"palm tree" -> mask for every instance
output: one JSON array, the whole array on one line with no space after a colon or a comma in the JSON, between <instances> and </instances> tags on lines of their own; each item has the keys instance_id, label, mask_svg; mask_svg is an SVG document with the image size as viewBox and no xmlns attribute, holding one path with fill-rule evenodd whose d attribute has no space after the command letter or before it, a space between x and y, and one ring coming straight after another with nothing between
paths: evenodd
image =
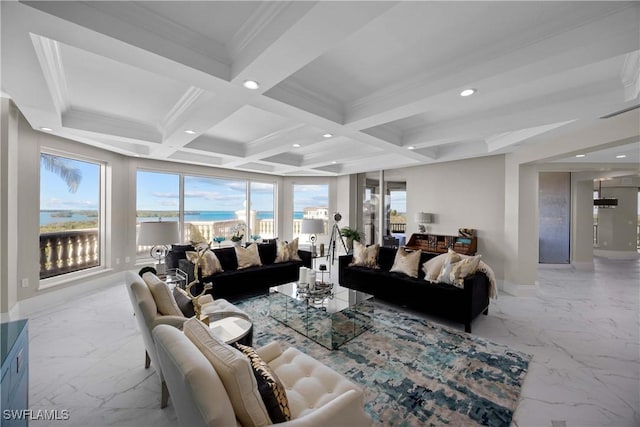
<instances>
[{"instance_id":1,"label":"palm tree","mask_svg":"<svg viewBox=\"0 0 640 427\"><path fill-rule=\"evenodd\" d=\"M70 166L68 159L45 153L41 153L41 162L45 169L56 174L62 178L68 186L69 192L75 193L82 180L82 174L81 169Z\"/></svg>"}]
</instances>

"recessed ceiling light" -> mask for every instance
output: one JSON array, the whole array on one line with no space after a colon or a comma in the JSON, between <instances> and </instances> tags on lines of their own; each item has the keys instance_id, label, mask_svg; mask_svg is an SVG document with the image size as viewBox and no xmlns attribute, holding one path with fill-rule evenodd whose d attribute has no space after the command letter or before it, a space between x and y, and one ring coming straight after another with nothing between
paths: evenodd
<instances>
[{"instance_id":1,"label":"recessed ceiling light","mask_svg":"<svg viewBox=\"0 0 640 427\"><path fill-rule=\"evenodd\" d=\"M259 88L259 84L257 81L251 80L245 80L243 84L244 87L251 90L256 90Z\"/></svg>"},{"instance_id":2,"label":"recessed ceiling light","mask_svg":"<svg viewBox=\"0 0 640 427\"><path fill-rule=\"evenodd\" d=\"M46 127L41 127L41 130L48 132L52 132L53 130L52 128Z\"/></svg>"},{"instance_id":3,"label":"recessed ceiling light","mask_svg":"<svg viewBox=\"0 0 640 427\"><path fill-rule=\"evenodd\" d=\"M329 133L326 133L322 135L325 138L329 138L333 137L333 134Z\"/></svg>"},{"instance_id":4,"label":"recessed ceiling light","mask_svg":"<svg viewBox=\"0 0 640 427\"><path fill-rule=\"evenodd\" d=\"M587 155L583 154L579 154L574 157L578 158L583 158Z\"/></svg>"},{"instance_id":5,"label":"recessed ceiling light","mask_svg":"<svg viewBox=\"0 0 640 427\"><path fill-rule=\"evenodd\" d=\"M194 130L185 130L184 133L192 135L196 133Z\"/></svg>"},{"instance_id":6,"label":"recessed ceiling light","mask_svg":"<svg viewBox=\"0 0 640 427\"><path fill-rule=\"evenodd\" d=\"M292 143L292 147L297 148L299 148L301 145L297 143L293 144Z\"/></svg>"},{"instance_id":7,"label":"recessed ceiling light","mask_svg":"<svg viewBox=\"0 0 640 427\"><path fill-rule=\"evenodd\" d=\"M415 150L416 147L414 146L408 146L407 149L410 150Z\"/></svg>"},{"instance_id":8,"label":"recessed ceiling light","mask_svg":"<svg viewBox=\"0 0 640 427\"><path fill-rule=\"evenodd\" d=\"M623 154L621 155L616 155L616 158L626 158L627 156Z\"/></svg>"},{"instance_id":9,"label":"recessed ceiling light","mask_svg":"<svg viewBox=\"0 0 640 427\"><path fill-rule=\"evenodd\" d=\"M469 88L462 91L461 90L460 96L466 97L474 94L478 91L477 90L473 88Z\"/></svg>"},{"instance_id":10,"label":"recessed ceiling light","mask_svg":"<svg viewBox=\"0 0 640 427\"><path fill-rule=\"evenodd\" d=\"M333 161L330 163L334 164L337 164L337 161Z\"/></svg>"}]
</instances>

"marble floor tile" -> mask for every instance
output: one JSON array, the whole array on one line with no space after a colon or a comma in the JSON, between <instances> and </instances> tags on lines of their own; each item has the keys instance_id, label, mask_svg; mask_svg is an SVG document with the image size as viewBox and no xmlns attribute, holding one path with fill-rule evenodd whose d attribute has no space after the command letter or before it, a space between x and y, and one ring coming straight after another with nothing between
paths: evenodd
<instances>
[{"instance_id":1,"label":"marble floor tile","mask_svg":"<svg viewBox=\"0 0 640 427\"><path fill-rule=\"evenodd\" d=\"M517 297L502 293L492 302L488 316L479 316L473 324L473 334L533 355L513 422L515 427L564 425L569 426L640 426L640 260L610 260L595 258L595 271L583 271L565 267L539 267L536 297ZM30 317L30 409L68 410L70 419L65 421L31 421L31 426L177 426L177 420L172 405L160 410L160 384L153 368L144 369L144 349L123 282ZM426 317L436 322L442 319Z\"/></svg>"}]
</instances>

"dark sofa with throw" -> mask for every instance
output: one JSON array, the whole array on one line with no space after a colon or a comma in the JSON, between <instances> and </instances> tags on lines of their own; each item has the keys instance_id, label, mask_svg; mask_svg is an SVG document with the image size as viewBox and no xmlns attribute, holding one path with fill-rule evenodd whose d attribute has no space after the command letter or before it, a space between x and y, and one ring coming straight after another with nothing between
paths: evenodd
<instances>
[{"instance_id":1,"label":"dark sofa with throw","mask_svg":"<svg viewBox=\"0 0 640 427\"><path fill-rule=\"evenodd\" d=\"M422 252L419 267L419 278L413 278L401 273L388 271L392 268L397 248L379 247L378 260L379 269L349 265L353 259L352 255L339 256L339 282L341 286L372 294L377 298L414 309L426 313L464 324L466 332L471 332L471 321L481 313L488 314L490 283L486 275L479 271L464 279L464 289L445 283L431 283L424 280L425 274L422 269L422 264L438 254Z\"/></svg>"},{"instance_id":2,"label":"dark sofa with throw","mask_svg":"<svg viewBox=\"0 0 640 427\"><path fill-rule=\"evenodd\" d=\"M200 283L212 283L213 287L209 292L215 298L222 298L232 301L255 295L268 293L270 287L298 280L299 270L301 266L311 267L311 252L298 249L298 254L302 261L289 261L281 263L274 263L277 254L276 243L274 241L267 243L258 243L258 250L262 266L255 266L242 269L238 269L238 264L234 247L213 248L212 250L216 255L224 271L203 277L200 273ZM173 245L166 259L167 268L179 268L187 274L189 283L194 280L194 264L186 259L186 251L196 250L190 245ZM199 292L201 288L197 287L195 291Z\"/></svg>"}]
</instances>

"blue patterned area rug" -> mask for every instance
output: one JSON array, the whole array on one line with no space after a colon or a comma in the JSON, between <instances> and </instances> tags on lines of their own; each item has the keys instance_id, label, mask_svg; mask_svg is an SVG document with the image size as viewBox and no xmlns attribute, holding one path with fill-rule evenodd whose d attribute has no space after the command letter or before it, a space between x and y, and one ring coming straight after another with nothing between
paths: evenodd
<instances>
[{"instance_id":1,"label":"blue patterned area rug","mask_svg":"<svg viewBox=\"0 0 640 427\"><path fill-rule=\"evenodd\" d=\"M287 327L270 317L267 297L256 297L236 304L252 317L254 324L254 345L258 347L274 340L279 341L284 347L293 346L319 360L363 386L366 396L365 409L372 417L376 425L391 426L439 426L443 425L462 426L509 426L518 401L531 356L454 329L434 324L387 305L376 303L373 328L341 346L338 350L331 351Z\"/></svg>"}]
</instances>

